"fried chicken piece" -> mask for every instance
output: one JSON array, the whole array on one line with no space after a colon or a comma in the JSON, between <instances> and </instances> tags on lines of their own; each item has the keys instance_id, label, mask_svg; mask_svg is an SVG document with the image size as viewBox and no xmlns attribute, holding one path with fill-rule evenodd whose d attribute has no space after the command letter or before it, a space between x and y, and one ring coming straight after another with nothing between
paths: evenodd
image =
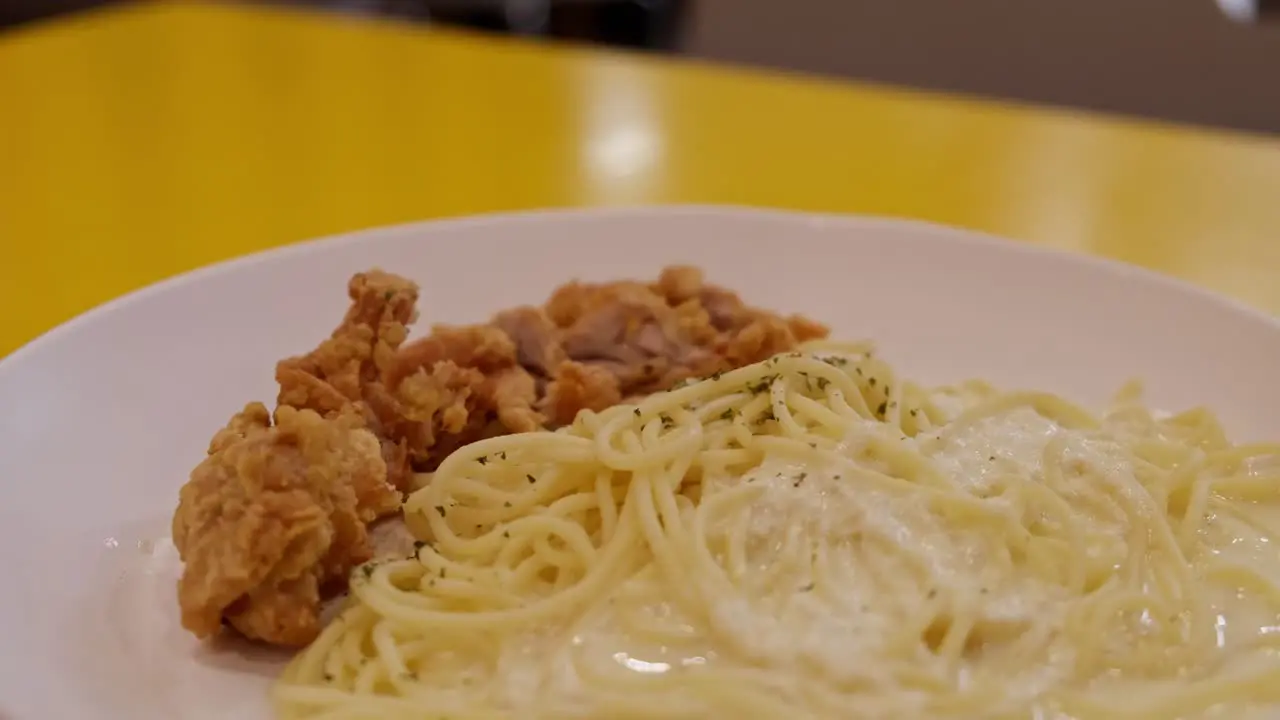
<instances>
[{"instance_id":1,"label":"fried chicken piece","mask_svg":"<svg viewBox=\"0 0 1280 720\"><path fill-rule=\"evenodd\" d=\"M449 325L435 325L429 335L404 346L387 368L385 380L388 387L395 388L407 377L423 369L429 369L442 362L451 362L461 367L473 368L483 373L492 373L516 365L516 347L509 336L500 329L490 325L457 326Z\"/></svg>"},{"instance_id":2,"label":"fried chicken piece","mask_svg":"<svg viewBox=\"0 0 1280 720\"><path fill-rule=\"evenodd\" d=\"M560 365L541 405L544 412L554 425L570 425L581 410L599 411L621 402L623 398L617 377L607 369L574 361L566 361Z\"/></svg>"},{"instance_id":3,"label":"fried chicken piece","mask_svg":"<svg viewBox=\"0 0 1280 720\"><path fill-rule=\"evenodd\" d=\"M329 338L308 354L283 360L277 364L276 378L280 387L277 405L312 410L327 417L343 414L361 415L379 439L391 482L398 487L407 487L412 477L408 449L402 439L390 436L378 426L379 418L369 410L366 400L370 394L385 394L382 378L395 359L397 351L407 338L409 325L416 319L417 285L402 277L375 269L354 275L347 285L351 303L342 321Z\"/></svg>"},{"instance_id":4,"label":"fried chicken piece","mask_svg":"<svg viewBox=\"0 0 1280 720\"><path fill-rule=\"evenodd\" d=\"M544 418L535 408L537 389L534 378L517 363L517 347L508 335L493 325L435 326L431 335L404 346L385 374L386 392L369 396L370 407L390 437L404 439L414 468L431 469L452 449L495 434L532 431L544 426Z\"/></svg>"},{"instance_id":5,"label":"fried chicken piece","mask_svg":"<svg viewBox=\"0 0 1280 720\"><path fill-rule=\"evenodd\" d=\"M552 426L570 423L581 409L599 410L622 401L668 389L682 380L737 368L791 349L803 341L826 336L827 328L801 317L787 318L745 305L735 293L705 283L700 269L676 265L665 269L655 283L624 281L604 283L570 282L555 290L542 308L522 307L498 313L487 326L476 326L469 335L456 327L405 347L393 365L392 377L404 377L413 367L429 372L446 358L494 377L509 372L510 350L493 332L500 331L515 348L515 360L532 381L532 402L528 378L518 377L520 393L493 396L477 391L467 413L488 408L503 432L522 432L537 419L530 408ZM467 435L478 436L477 423Z\"/></svg>"},{"instance_id":6,"label":"fried chicken piece","mask_svg":"<svg viewBox=\"0 0 1280 720\"><path fill-rule=\"evenodd\" d=\"M546 316L559 328L562 347L568 359L611 372L623 397L641 396L670 388L683 379L705 376L756 362L792 349L801 342L827 336L827 328L803 317L786 318L747 305L733 292L705 283L700 269L683 266L667 267L654 284L627 281L597 284L569 283L556 290L546 304ZM614 391L596 380L591 386L611 397ZM556 401L557 412L568 412L566 403Z\"/></svg>"},{"instance_id":7,"label":"fried chicken piece","mask_svg":"<svg viewBox=\"0 0 1280 720\"><path fill-rule=\"evenodd\" d=\"M354 275L348 285L348 294L352 302L344 318L328 339L306 355L280 361L276 375L282 376L279 403L300 408L309 407L323 413L333 411L337 396L351 402L362 400L364 384L380 381L384 368L389 366L408 335L408 326L416 319L417 285L403 278L377 269ZM316 384L322 384L328 388L317 393ZM312 406L318 401L321 407Z\"/></svg>"},{"instance_id":8,"label":"fried chicken piece","mask_svg":"<svg viewBox=\"0 0 1280 720\"><path fill-rule=\"evenodd\" d=\"M504 370L491 377L486 385L484 393L495 409L497 420L511 433L531 432L540 429L546 421L542 413L536 409L539 399L538 386L535 377L522 367L516 366Z\"/></svg>"},{"instance_id":9,"label":"fried chicken piece","mask_svg":"<svg viewBox=\"0 0 1280 720\"><path fill-rule=\"evenodd\" d=\"M405 445L411 463L424 465L431 449L442 435L456 435L464 432L471 421L477 402L477 392L486 382L485 374L473 368L465 368L446 360L435 364L428 369L421 368L401 382L394 391L379 389L368 396L369 406L386 434Z\"/></svg>"},{"instance_id":10,"label":"fried chicken piece","mask_svg":"<svg viewBox=\"0 0 1280 720\"><path fill-rule=\"evenodd\" d=\"M801 318L789 319L747 306L734 293L705 283L699 269L678 266L665 269L656 282L568 283L554 291L543 307L520 307L498 313L489 323L469 326L436 325L426 337L402 345L407 324L413 320L416 289L409 281L376 271L355 276L350 285L353 307L332 337L309 355L282 362L276 373L281 385L280 402L332 415L356 404L382 442L392 482L405 491L412 488L412 472L432 469L452 449L489 436L566 424L582 409L600 410L622 400L670 388L681 380L736 368L793 348L800 341L826 335L826 328Z\"/></svg>"},{"instance_id":11,"label":"fried chicken piece","mask_svg":"<svg viewBox=\"0 0 1280 720\"><path fill-rule=\"evenodd\" d=\"M217 634L224 620L245 636L280 645L299 646L311 641L319 633L321 588L329 582L344 579L354 566L372 557L366 523L399 508L401 496L387 481L387 470L378 441L358 415L340 414L328 420L314 411L280 406L272 427L265 405L250 403L213 438L206 459L195 468L182 490L172 524L172 536L185 567L177 589L183 626L201 638Z\"/></svg>"}]
</instances>

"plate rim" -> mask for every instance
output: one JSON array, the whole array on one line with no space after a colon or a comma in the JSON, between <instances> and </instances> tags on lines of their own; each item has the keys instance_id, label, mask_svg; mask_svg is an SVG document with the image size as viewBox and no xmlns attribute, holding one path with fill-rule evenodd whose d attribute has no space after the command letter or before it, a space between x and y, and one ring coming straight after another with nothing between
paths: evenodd
<instances>
[{"instance_id":1,"label":"plate rim","mask_svg":"<svg viewBox=\"0 0 1280 720\"><path fill-rule=\"evenodd\" d=\"M289 257L374 239L382 235L396 235L421 229L454 228L492 224L551 222L561 219L588 218L621 218L670 215L731 215L806 222L825 230L827 226L873 229L889 227L934 235L947 234L955 240L991 250L1040 257L1096 269L1119 278L1151 283L1172 291L1181 292L1262 323L1280 333L1280 315L1231 296L1163 272L1104 255L1039 244L980 230L902 216L802 210L777 207L711 203L659 203L613 206L542 208L491 212L423 219L369 227L308 238L228 258L177 273L104 301L40 333L0 359L0 382L24 364L26 357L40 353L83 325L175 287L259 263L283 261Z\"/></svg>"}]
</instances>

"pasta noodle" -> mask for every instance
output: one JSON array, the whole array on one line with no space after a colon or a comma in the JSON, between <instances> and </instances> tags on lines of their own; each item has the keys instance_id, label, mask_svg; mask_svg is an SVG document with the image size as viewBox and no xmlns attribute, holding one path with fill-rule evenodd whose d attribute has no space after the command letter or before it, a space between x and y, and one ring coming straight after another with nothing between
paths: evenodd
<instances>
[{"instance_id":1,"label":"pasta noodle","mask_svg":"<svg viewBox=\"0 0 1280 720\"><path fill-rule=\"evenodd\" d=\"M1082 720L1257 717L1280 710L1280 560L1271 542L1280 536L1280 445L1232 445L1207 410L1162 417L1143 407L1137 386L1126 387L1101 417L1048 393L1004 392L979 381L932 390L904 381L866 345L824 343L599 413L585 412L561 431L498 437L459 449L405 505L405 520L421 542L409 558L376 561L356 569L347 608L288 668L273 691L278 715L288 720L642 718L1071 718Z\"/></svg>"}]
</instances>

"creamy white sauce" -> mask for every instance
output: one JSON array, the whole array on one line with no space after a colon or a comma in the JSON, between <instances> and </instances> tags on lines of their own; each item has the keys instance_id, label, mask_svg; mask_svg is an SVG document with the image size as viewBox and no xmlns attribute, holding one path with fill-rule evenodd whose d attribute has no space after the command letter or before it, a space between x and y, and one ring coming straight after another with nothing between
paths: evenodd
<instances>
[{"instance_id":1,"label":"creamy white sauce","mask_svg":"<svg viewBox=\"0 0 1280 720\"><path fill-rule=\"evenodd\" d=\"M974 492L989 491L992 477L1011 472L1033 476L1041 474L1046 447L1053 439L1064 438L1067 460L1082 463L1090 469L1108 476L1133 472L1113 442L1090 436L1084 432L1068 430L1029 408L1018 408L1008 412L985 418L957 430L942 432L938 437L939 448L930 455L938 469L960 486Z\"/></svg>"},{"instance_id":2,"label":"creamy white sauce","mask_svg":"<svg viewBox=\"0 0 1280 720\"><path fill-rule=\"evenodd\" d=\"M744 477L705 477L708 493L747 482L759 489L746 518L747 561L742 594L716 594L709 598L709 634L667 598L644 598L638 611L651 622L673 629L671 643L653 643L627 635L607 602L570 627L548 623L546 630L506 640L488 668L477 662L472 675L498 705L518 709L537 697L562 699L565 717L592 712L583 699L582 663L594 671L652 676L720 662L722 657L750 658L791 669L790 677L822 676L836 681L875 680L882 669L875 662L899 636L908 619L930 602L975 609L985 637L1015 636L1034 621L1060 628L1065 606L1060 590L1024 572L1009 573L995 555L1006 548L981 527L950 522L915 493L876 485L837 464L771 457ZM923 452L938 475L968 493L995 517L1023 523L1000 491L1001 478L1013 475L1043 482L1046 447L1055 440L1064 446L1062 492L1069 502L1099 479L1121 486L1134 472L1121 448L1103 434L1069 430L1025 407L917 440L903 438L893 427L872 421L855 425L839 445L846 458L862 458L872 441L896 441ZM1068 677L1074 664L1071 645L1065 642L1007 681L1013 701L1028 701ZM1280 632L1280 618L1262 619L1245 598L1214 597L1219 616L1214 628L1221 646L1228 647L1264 632ZM1089 532L1103 543L1080 550L1103 565L1119 562L1125 528L1103 516ZM1216 553L1239 553L1241 562L1260 563L1273 549L1266 538L1211 524L1207 532L1236 533ZM781 553L821 545L827 549L828 572L816 579L803 562L777 573ZM979 669L979 659L955 669L924 653L919 668L965 687ZM469 691L439 677L462 709ZM737 516L711 527L713 537L733 531ZM923 565L909 572L894 563L914 554ZM885 470L882 462L858 459L868 469ZM634 588L625 584L613 594L619 600Z\"/></svg>"}]
</instances>

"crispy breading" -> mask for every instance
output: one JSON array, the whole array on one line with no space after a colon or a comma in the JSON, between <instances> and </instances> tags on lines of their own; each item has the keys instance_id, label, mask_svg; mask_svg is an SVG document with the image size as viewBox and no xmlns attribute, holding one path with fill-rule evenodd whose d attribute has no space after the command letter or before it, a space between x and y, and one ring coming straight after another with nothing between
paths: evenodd
<instances>
[{"instance_id":1,"label":"crispy breading","mask_svg":"<svg viewBox=\"0 0 1280 720\"><path fill-rule=\"evenodd\" d=\"M606 368L567 360L558 367L542 404L543 411L555 425L566 425L572 422L578 413L584 409L598 411L619 403L623 398L617 378Z\"/></svg>"},{"instance_id":2,"label":"crispy breading","mask_svg":"<svg viewBox=\"0 0 1280 720\"><path fill-rule=\"evenodd\" d=\"M402 496L386 481L386 469L377 440L354 415L326 419L310 410L280 407L271 426L265 406L253 402L215 436L206 459L195 468L182 490L172 524L173 540L185 565L178 589L183 626L202 638L217 633L224 620L248 637L293 647L311 641L319 631L321 587L343 577L372 554L365 526L370 520L398 509Z\"/></svg>"},{"instance_id":3,"label":"crispy breading","mask_svg":"<svg viewBox=\"0 0 1280 720\"><path fill-rule=\"evenodd\" d=\"M789 350L805 341L827 336L828 328L798 315L788 318L746 305L734 292L706 283L700 270L686 266L674 266L664 269L655 283L647 284L631 281L592 284L571 282L555 290L545 305L545 322L524 313L520 318L526 324L546 322L555 325L556 333L524 331L525 345L533 336L558 345L560 350L539 350L543 355L563 354L567 359L609 372L617 381L616 393L624 397L636 397L667 389L684 379L700 377L750 364ZM601 401L583 394L589 387L611 399L616 389L596 377L587 386L579 383L572 394L587 407L599 405ZM557 408L557 418L572 409L561 391L554 402L543 401ZM509 317L501 323L508 334L518 333ZM533 349L522 349L522 356L536 353ZM578 369L574 371L576 379L585 378Z\"/></svg>"},{"instance_id":4,"label":"crispy breading","mask_svg":"<svg viewBox=\"0 0 1280 720\"><path fill-rule=\"evenodd\" d=\"M362 384L379 380L384 369L391 363L397 350L407 340L408 328L417 317L418 286L413 282L396 275L376 269L354 275L348 283L348 293L351 303L342 321L327 340L306 355L285 360L279 364L322 379L350 401L360 400Z\"/></svg>"},{"instance_id":5,"label":"crispy breading","mask_svg":"<svg viewBox=\"0 0 1280 720\"><path fill-rule=\"evenodd\" d=\"M473 368L483 373L488 374L514 366L516 362L516 347L509 336L500 329L490 325L455 326L451 325L434 325L429 334L404 346L389 365L384 378L388 387L395 388L406 378L422 369L428 369L442 362L451 362L461 367Z\"/></svg>"},{"instance_id":6,"label":"crispy breading","mask_svg":"<svg viewBox=\"0 0 1280 720\"><path fill-rule=\"evenodd\" d=\"M384 374L385 391L369 397L369 405L388 436L404 441L413 467L422 470L433 468L445 454L444 448L454 448L498 433L530 431L542 427L544 420L534 408L537 387L517 363L517 347L501 329L488 324L468 326L437 325L428 336L404 346Z\"/></svg>"},{"instance_id":7,"label":"crispy breading","mask_svg":"<svg viewBox=\"0 0 1280 720\"><path fill-rule=\"evenodd\" d=\"M326 340L309 353L280 361L276 368L276 379L280 387L277 399L278 405L313 410L327 417L343 414L360 415L379 438L391 482L399 487L407 487L411 480L412 471L409 465L409 452L403 441L382 431L366 401L371 394L385 394L381 377L395 359L397 351L407 338L409 325L417 318L416 304L419 292L417 285L402 277L376 269L354 275L348 283L348 293L351 303L342 321Z\"/></svg>"}]
</instances>

